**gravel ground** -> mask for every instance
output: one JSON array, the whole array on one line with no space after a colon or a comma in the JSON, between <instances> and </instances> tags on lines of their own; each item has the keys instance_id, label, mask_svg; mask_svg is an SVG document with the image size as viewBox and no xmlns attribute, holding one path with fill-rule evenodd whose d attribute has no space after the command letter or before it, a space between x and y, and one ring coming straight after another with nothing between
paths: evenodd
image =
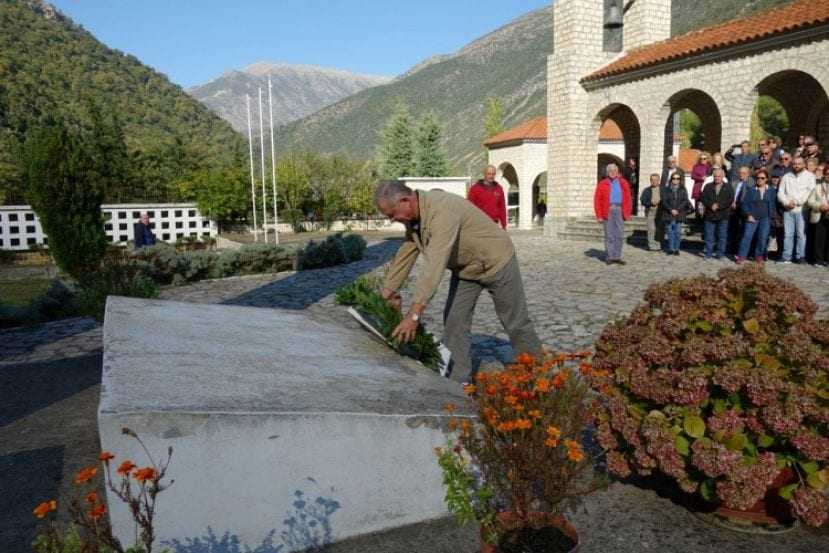
<instances>
[{"instance_id":1,"label":"gravel ground","mask_svg":"<svg viewBox=\"0 0 829 553\"><path fill-rule=\"evenodd\" d=\"M96 419L101 363L101 328L94 320L73 319L25 329L0 331L0 538L0 553L25 553L36 529L31 510L38 501L72 491L72 474L96 458L99 449ZM626 247L627 267L607 267L599 261L599 244L572 242L553 242L535 233L513 233L520 261L531 312L544 343L559 350L588 348L608 320L631 311L650 282L701 272L711 274L728 265L724 262L704 263L693 253L674 258ZM582 552L643 551L702 553L829 552L829 527L817 530L801 527L784 535L768 536L740 534L708 525L659 487L618 482L586 499L585 508L571 517L582 537ZM333 310L333 290L364 272L378 271L399 246L399 240L373 243L362 262L316 271L224 279L164 290L161 297L185 301L318 310L323 310L333 317L346 317L339 309ZM334 553L477 552L476 528L459 528L452 520L444 519L341 542L328 548ZM496 366L512 355L489 300L481 299L473 323L473 351L477 362ZM810 267L769 265L769 271L798 284L820 304L824 318L829 312L829 270ZM445 281L423 318L433 332L441 332L440 316L448 285ZM243 553L229 543L211 548L190 549L185 553ZM255 553L276 553L276 548Z\"/></svg>"}]
</instances>

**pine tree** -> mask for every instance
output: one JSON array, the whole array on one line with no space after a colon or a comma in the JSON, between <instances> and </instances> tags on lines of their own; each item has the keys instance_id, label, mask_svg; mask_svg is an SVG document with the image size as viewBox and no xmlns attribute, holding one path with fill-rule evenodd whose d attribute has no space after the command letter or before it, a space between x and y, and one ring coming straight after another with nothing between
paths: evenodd
<instances>
[{"instance_id":1,"label":"pine tree","mask_svg":"<svg viewBox=\"0 0 829 553\"><path fill-rule=\"evenodd\" d=\"M486 138L490 138L495 135L503 131L503 106L500 97L492 96L487 98L486 108L485 127Z\"/></svg>"},{"instance_id":2,"label":"pine tree","mask_svg":"<svg viewBox=\"0 0 829 553\"><path fill-rule=\"evenodd\" d=\"M398 178L406 176L412 176L414 169L414 144L411 118L408 107L401 101L382 132L379 153L380 174L385 178Z\"/></svg>"},{"instance_id":3,"label":"pine tree","mask_svg":"<svg viewBox=\"0 0 829 553\"><path fill-rule=\"evenodd\" d=\"M416 176L427 177L442 177L448 175L448 170L446 158L441 142L441 126L435 114L430 112L423 117L418 128L417 139L416 170Z\"/></svg>"}]
</instances>

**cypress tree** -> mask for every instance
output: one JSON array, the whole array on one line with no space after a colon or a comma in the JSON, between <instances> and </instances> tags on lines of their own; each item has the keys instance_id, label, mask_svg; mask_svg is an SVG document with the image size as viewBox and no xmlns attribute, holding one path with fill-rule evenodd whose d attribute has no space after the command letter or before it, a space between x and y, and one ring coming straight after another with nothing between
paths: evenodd
<instances>
[{"instance_id":1,"label":"cypress tree","mask_svg":"<svg viewBox=\"0 0 829 553\"><path fill-rule=\"evenodd\" d=\"M487 97L485 124L484 122L486 138L490 138L495 135L503 131L503 106L500 98L496 96Z\"/></svg>"},{"instance_id":2,"label":"cypress tree","mask_svg":"<svg viewBox=\"0 0 829 553\"><path fill-rule=\"evenodd\" d=\"M441 136L442 132L440 123L434 113L429 112L422 119L418 129L417 138L416 176L427 177L442 177L448 175L448 168L445 154L441 144Z\"/></svg>"},{"instance_id":3,"label":"cypress tree","mask_svg":"<svg viewBox=\"0 0 829 553\"><path fill-rule=\"evenodd\" d=\"M411 118L407 105L400 102L382 132L379 153L380 174L385 178L398 178L406 176L411 176L414 171L414 144Z\"/></svg>"}]
</instances>

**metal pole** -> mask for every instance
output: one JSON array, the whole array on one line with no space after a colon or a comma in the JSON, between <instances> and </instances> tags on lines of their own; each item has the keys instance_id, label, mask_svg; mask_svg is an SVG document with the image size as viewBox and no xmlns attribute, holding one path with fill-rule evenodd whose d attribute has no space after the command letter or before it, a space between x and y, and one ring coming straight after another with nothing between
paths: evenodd
<instances>
[{"instance_id":1,"label":"metal pole","mask_svg":"<svg viewBox=\"0 0 829 553\"><path fill-rule=\"evenodd\" d=\"M251 123L250 100L249 95L246 93L247 116L248 124L250 168L251 184L253 223L253 230L255 241L258 241L257 219L256 210L256 198L255 185L254 168L253 155L252 134Z\"/></svg>"},{"instance_id":2,"label":"metal pole","mask_svg":"<svg viewBox=\"0 0 829 553\"><path fill-rule=\"evenodd\" d=\"M269 113L270 129L272 172L273 211L274 225L275 244L279 244L279 238L277 228L278 221L277 204L277 194L276 173L275 158L274 135L273 121L272 98L272 89L271 78L269 74L268 79Z\"/></svg>"},{"instance_id":3,"label":"metal pole","mask_svg":"<svg viewBox=\"0 0 829 553\"><path fill-rule=\"evenodd\" d=\"M261 150L260 151L261 164L262 184L263 219L262 225L264 233L264 240L267 244L268 238L268 233L266 225L267 219L266 203L267 203L266 187L265 164L264 151L265 149L263 123L262 100L262 88L259 86L259 105L260 139Z\"/></svg>"}]
</instances>

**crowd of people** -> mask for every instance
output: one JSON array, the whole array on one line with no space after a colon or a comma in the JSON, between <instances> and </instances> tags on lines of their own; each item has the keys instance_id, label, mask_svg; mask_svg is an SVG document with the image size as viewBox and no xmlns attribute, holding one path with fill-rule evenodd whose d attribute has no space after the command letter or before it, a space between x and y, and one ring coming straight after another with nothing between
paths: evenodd
<instances>
[{"instance_id":1,"label":"crowd of people","mask_svg":"<svg viewBox=\"0 0 829 553\"><path fill-rule=\"evenodd\" d=\"M748 141L733 145L723 154L702 152L690 172L691 190L686 189L686 177L674 156L669 156L661 175L654 173L639 198L648 222L648 248L679 256L683 227L692 213L694 226L704 235L704 259L732 259L739 264L751 259L761 264L767 260L771 240L775 241L776 260L782 263L808 263L829 267L829 168L813 136L800 136L798 147L791 151L784 150L777 139L770 137L759 141L757 151L752 151ZM607 177L598 183L594 197L594 208L597 219L605 225L606 263L620 263L624 221L631 216L631 185L615 164L608 164Z\"/></svg>"}]
</instances>

